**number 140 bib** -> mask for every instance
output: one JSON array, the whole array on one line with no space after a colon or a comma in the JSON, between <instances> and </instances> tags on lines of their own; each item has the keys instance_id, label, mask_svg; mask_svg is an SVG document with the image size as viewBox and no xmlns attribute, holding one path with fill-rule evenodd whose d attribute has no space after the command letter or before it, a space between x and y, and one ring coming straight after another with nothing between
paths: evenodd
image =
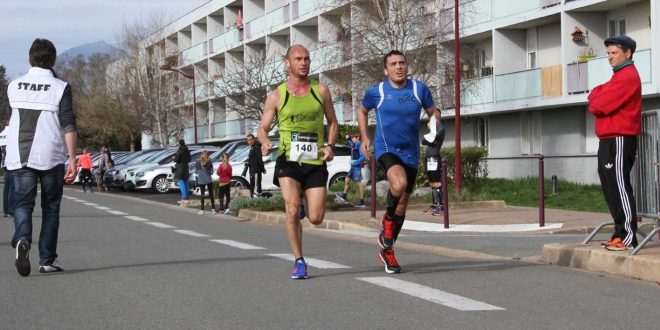
<instances>
[{"instance_id":1,"label":"number 140 bib","mask_svg":"<svg viewBox=\"0 0 660 330\"><path fill-rule=\"evenodd\" d=\"M317 133L307 133L291 132L291 149L289 159L291 161L314 160L318 159L318 145L317 147L318 138Z\"/></svg>"}]
</instances>

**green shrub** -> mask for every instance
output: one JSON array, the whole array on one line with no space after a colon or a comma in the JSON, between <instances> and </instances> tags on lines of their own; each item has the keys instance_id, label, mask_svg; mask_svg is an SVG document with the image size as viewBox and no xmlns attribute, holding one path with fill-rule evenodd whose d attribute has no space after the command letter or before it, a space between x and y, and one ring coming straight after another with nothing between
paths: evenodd
<instances>
[{"instance_id":1,"label":"green shrub","mask_svg":"<svg viewBox=\"0 0 660 330\"><path fill-rule=\"evenodd\" d=\"M240 209L249 209L259 211L265 211L284 210L284 202L281 194L275 194L271 197L267 198L249 198L241 197L233 198L230 203L229 206L230 213L237 216Z\"/></svg>"}]
</instances>

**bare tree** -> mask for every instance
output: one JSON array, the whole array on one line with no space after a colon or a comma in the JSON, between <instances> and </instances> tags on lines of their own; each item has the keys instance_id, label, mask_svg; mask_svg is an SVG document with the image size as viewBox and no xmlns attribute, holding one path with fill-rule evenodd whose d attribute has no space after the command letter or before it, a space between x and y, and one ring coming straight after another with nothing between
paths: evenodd
<instances>
[{"instance_id":1,"label":"bare tree","mask_svg":"<svg viewBox=\"0 0 660 330\"><path fill-rule=\"evenodd\" d=\"M9 82L6 76L6 70L4 66L0 64L0 121L0 125L4 125L4 120L10 116L11 110L8 99L7 93L7 89Z\"/></svg>"}]
</instances>

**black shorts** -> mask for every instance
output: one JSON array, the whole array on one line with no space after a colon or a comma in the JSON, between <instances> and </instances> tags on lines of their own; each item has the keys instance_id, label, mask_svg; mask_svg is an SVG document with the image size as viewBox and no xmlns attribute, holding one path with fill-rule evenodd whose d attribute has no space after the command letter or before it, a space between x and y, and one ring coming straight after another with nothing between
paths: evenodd
<instances>
[{"instance_id":1,"label":"black shorts","mask_svg":"<svg viewBox=\"0 0 660 330\"><path fill-rule=\"evenodd\" d=\"M441 170L437 170L433 171L427 171L428 180L431 182L441 182Z\"/></svg>"},{"instance_id":2,"label":"black shorts","mask_svg":"<svg viewBox=\"0 0 660 330\"><path fill-rule=\"evenodd\" d=\"M277 158L275 168L275 174L273 178L273 183L279 187L279 177L289 177L299 182L303 191L310 188L323 187L325 188L328 180L328 173L326 164L318 165L314 165L285 160L285 156L281 156Z\"/></svg>"},{"instance_id":3,"label":"black shorts","mask_svg":"<svg viewBox=\"0 0 660 330\"><path fill-rule=\"evenodd\" d=\"M410 194L412 193L414 188L418 169L410 167L404 164L399 157L391 153L384 153L378 160L379 164L383 167L386 173L391 167L395 165L399 165L403 167L406 173L407 183L406 192Z\"/></svg>"}]
</instances>

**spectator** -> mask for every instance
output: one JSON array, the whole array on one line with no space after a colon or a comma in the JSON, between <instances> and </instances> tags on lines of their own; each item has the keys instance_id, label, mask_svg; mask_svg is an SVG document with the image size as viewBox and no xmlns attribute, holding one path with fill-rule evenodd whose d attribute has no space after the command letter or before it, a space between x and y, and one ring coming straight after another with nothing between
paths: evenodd
<instances>
[{"instance_id":1,"label":"spectator","mask_svg":"<svg viewBox=\"0 0 660 330\"><path fill-rule=\"evenodd\" d=\"M14 185L13 178L10 171L8 171L5 164L6 152L6 147L2 145L1 149L2 157L2 167L4 176L3 207L3 216L5 217L14 216L14 192L13 194Z\"/></svg>"},{"instance_id":2,"label":"spectator","mask_svg":"<svg viewBox=\"0 0 660 330\"><path fill-rule=\"evenodd\" d=\"M83 191L86 192L85 185L89 185L89 189L90 193L93 193L93 179L91 171L92 167L92 163L91 156L88 152L88 148L84 148L82 153L79 157L78 162L79 174L79 178Z\"/></svg>"},{"instance_id":3,"label":"spectator","mask_svg":"<svg viewBox=\"0 0 660 330\"><path fill-rule=\"evenodd\" d=\"M426 165L427 175L431 189L432 195L432 204L424 212L426 213L431 212L432 215L439 215L441 210L442 202L442 188L441 181L442 173L440 165L441 155L440 150L444 141L445 135L445 127L442 125L436 125L436 121L431 120L429 123L430 133L424 136L421 143L428 146L426 153Z\"/></svg>"},{"instance_id":4,"label":"spectator","mask_svg":"<svg viewBox=\"0 0 660 330\"><path fill-rule=\"evenodd\" d=\"M231 189L230 191L231 184L232 168L229 162L229 158L228 154L224 153L222 155L222 161L217 170L216 173L219 177L219 206L221 210L224 210L224 214L229 214L229 205L231 198Z\"/></svg>"},{"instance_id":5,"label":"spectator","mask_svg":"<svg viewBox=\"0 0 660 330\"><path fill-rule=\"evenodd\" d=\"M366 159L361 148L360 139L358 134L346 135L347 143L351 149L350 169L345 179L343 192L337 192L335 195L343 201L347 202L347 195L351 181L355 182L358 188L359 200L353 205L357 208L365 208L364 197L364 189L362 173L362 167L364 167L366 163Z\"/></svg>"},{"instance_id":6,"label":"spectator","mask_svg":"<svg viewBox=\"0 0 660 330\"><path fill-rule=\"evenodd\" d=\"M174 174L175 180L178 180L179 187L181 195L181 199L178 203L182 206L186 206L188 204L189 196L189 188L188 184L189 174L189 169L188 164L191 160L191 156L189 151L183 139L178 140L179 146L177 151L173 158L174 163L175 161L175 167Z\"/></svg>"},{"instance_id":7,"label":"spectator","mask_svg":"<svg viewBox=\"0 0 660 330\"><path fill-rule=\"evenodd\" d=\"M99 175L97 179L97 190L100 191L105 191L105 185L103 181L104 175L108 168L108 156L106 152L106 148L107 147L103 146L99 149L99 156L97 162L97 167L99 171Z\"/></svg>"},{"instance_id":8,"label":"spectator","mask_svg":"<svg viewBox=\"0 0 660 330\"><path fill-rule=\"evenodd\" d=\"M200 188L201 195L200 196L201 201L199 214L202 215L204 214L205 204L205 197L207 188L209 193L209 198L211 202L212 212L216 213L217 211L215 207L214 197L212 183L212 179L213 167L212 162L209 161L208 157L208 153L205 149L201 153L199 160L197 160L195 165L197 176L197 184Z\"/></svg>"},{"instance_id":9,"label":"spectator","mask_svg":"<svg viewBox=\"0 0 660 330\"><path fill-rule=\"evenodd\" d=\"M249 179L250 197L257 197L262 195L262 174L266 173L262 157L261 146L259 142L255 140L254 134L248 134L246 139L250 149L248 159L247 159L241 176L245 176L249 168L250 181Z\"/></svg>"}]
</instances>

